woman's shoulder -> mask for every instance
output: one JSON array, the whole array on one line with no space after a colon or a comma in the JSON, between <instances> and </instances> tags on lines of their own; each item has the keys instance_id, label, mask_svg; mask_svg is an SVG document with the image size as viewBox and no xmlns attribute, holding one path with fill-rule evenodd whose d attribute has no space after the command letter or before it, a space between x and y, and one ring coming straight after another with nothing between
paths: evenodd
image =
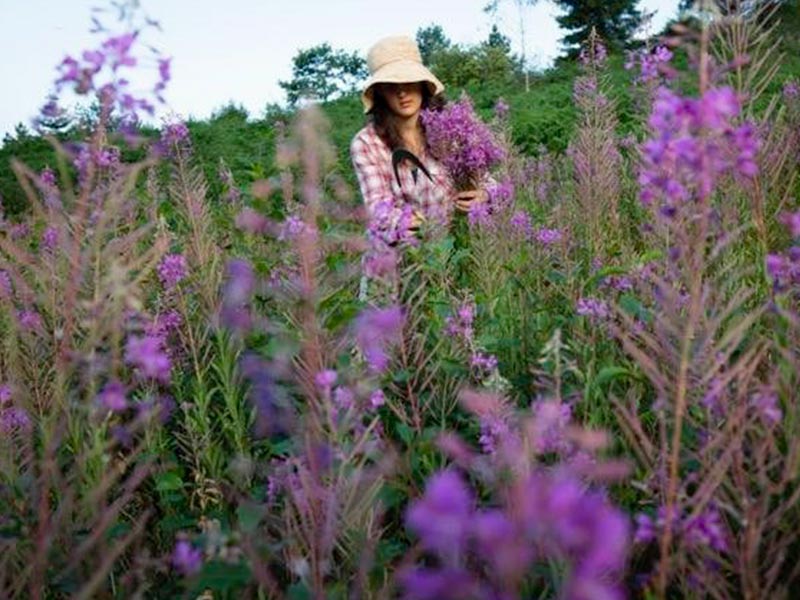
<instances>
[{"instance_id":1,"label":"woman's shoulder","mask_svg":"<svg viewBox=\"0 0 800 600\"><path fill-rule=\"evenodd\" d=\"M351 151L367 148L379 148L383 143L375 128L374 124L370 122L355 134L350 144Z\"/></svg>"}]
</instances>

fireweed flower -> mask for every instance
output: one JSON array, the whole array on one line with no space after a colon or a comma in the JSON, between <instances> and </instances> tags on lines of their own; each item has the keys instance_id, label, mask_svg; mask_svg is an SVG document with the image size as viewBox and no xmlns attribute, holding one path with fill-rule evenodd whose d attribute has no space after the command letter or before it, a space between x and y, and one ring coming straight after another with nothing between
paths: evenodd
<instances>
[{"instance_id":1,"label":"fireweed flower","mask_svg":"<svg viewBox=\"0 0 800 600\"><path fill-rule=\"evenodd\" d=\"M0 270L0 300L5 299L10 299L13 293L13 288L10 276L7 270Z\"/></svg>"},{"instance_id":2,"label":"fireweed flower","mask_svg":"<svg viewBox=\"0 0 800 600\"><path fill-rule=\"evenodd\" d=\"M423 497L411 503L406 515L406 526L419 536L421 545L427 550L438 553L450 563L456 561L461 552L470 530L474 503L472 495L462 477L452 470L447 470L434 475L428 480Z\"/></svg>"},{"instance_id":3,"label":"fireweed flower","mask_svg":"<svg viewBox=\"0 0 800 600\"><path fill-rule=\"evenodd\" d=\"M163 258L157 269L158 275L162 285L167 291L174 289L188 274L188 267L187 262L184 256L180 254L169 254Z\"/></svg>"},{"instance_id":4,"label":"fireweed flower","mask_svg":"<svg viewBox=\"0 0 800 600\"><path fill-rule=\"evenodd\" d=\"M488 355L481 352L474 352L470 358L470 365L474 372L475 371L479 378L480 378L494 371L498 365L498 359L493 355Z\"/></svg>"},{"instance_id":5,"label":"fireweed flower","mask_svg":"<svg viewBox=\"0 0 800 600\"><path fill-rule=\"evenodd\" d=\"M800 237L800 211L792 213L785 213L781 215L780 220L789 230L792 237L796 238Z\"/></svg>"},{"instance_id":6,"label":"fireweed flower","mask_svg":"<svg viewBox=\"0 0 800 600\"><path fill-rule=\"evenodd\" d=\"M59 240L59 232L57 227L53 226L48 226L42 234L41 245L42 249L48 252L55 250Z\"/></svg>"},{"instance_id":7,"label":"fireweed flower","mask_svg":"<svg viewBox=\"0 0 800 600\"><path fill-rule=\"evenodd\" d=\"M440 569L413 568L405 569L398 574L398 578L405 591L404 597L408 600L469 600L489 597L470 573L466 569L444 567Z\"/></svg>"},{"instance_id":8,"label":"fireweed flower","mask_svg":"<svg viewBox=\"0 0 800 600\"><path fill-rule=\"evenodd\" d=\"M660 45L651 51L651 50L644 49L640 51L629 52L624 66L626 70L634 70L638 62L639 67L639 72L634 81L638 84L650 84L658 81L664 75L670 76L670 72L667 67L673 58L673 54L666 46Z\"/></svg>"},{"instance_id":9,"label":"fireweed flower","mask_svg":"<svg viewBox=\"0 0 800 600\"><path fill-rule=\"evenodd\" d=\"M557 243L563 239L563 235L561 231L557 229L540 228L535 232L534 237L536 241L545 246Z\"/></svg>"},{"instance_id":10,"label":"fireweed flower","mask_svg":"<svg viewBox=\"0 0 800 600\"><path fill-rule=\"evenodd\" d=\"M764 389L755 394L751 399L750 404L757 412L764 423L768 426L774 426L780 423L783 417L783 413L781 409L777 393L770 389Z\"/></svg>"},{"instance_id":11,"label":"fireweed flower","mask_svg":"<svg viewBox=\"0 0 800 600\"><path fill-rule=\"evenodd\" d=\"M28 430L32 424L30 417L24 409L13 406L0 409L0 431L6 434L21 430Z\"/></svg>"},{"instance_id":12,"label":"fireweed flower","mask_svg":"<svg viewBox=\"0 0 800 600\"><path fill-rule=\"evenodd\" d=\"M39 313L34 310L29 309L27 310L22 310L17 312L17 322L22 330L32 332L41 330L43 326L43 322Z\"/></svg>"},{"instance_id":13,"label":"fireweed flower","mask_svg":"<svg viewBox=\"0 0 800 600\"><path fill-rule=\"evenodd\" d=\"M458 308L455 315L447 317L445 321L445 333L449 336L471 343L474 333L473 326L476 309L474 302L468 301L461 304Z\"/></svg>"},{"instance_id":14,"label":"fireweed flower","mask_svg":"<svg viewBox=\"0 0 800 600\"><path fill-rule=\"evenodd\" d=\"M169 383L171 367L171 360L164 350L162 338L153 336L132 336L127 340L125 358L126 362L136 368L143 377L153 379L165 383Z\"/></svg>"},{"instance_id":15,"label":"fireweed flower","mask_svg":"<svg viewBox=\"0 0 800 600\"><path fill-rule=\"evenodd\" d=\"M377 389L370 394L369 401L371 409L376 409L384 405L386 401L385 394L381 389Z\"/></svg>"},{"instance_id":16,"label":"fireweed flower","mask_svg":"<svg viewBox=\"0 0 800 600\"><path fill-rule=\"evenodd\" d=\"M791 98L800 98L800 84L794 80L790 80L785 83L782 90L783 95L787 100Z\"/></svg>"},{"instance_id":17,"label":"fireweed flower","mask_svg":"<svg viewBox=\"0 0 800 600\"><path fill-rule=\"evenodd\" d=\"M593 319L600 320L604 320L608 318L610 313L607 303L598 299L590 297L584 297L579 299L576 305L576 314L583 316L587 316Z\"/></svg>"},{"instance_id":18,"label":"fireweed flower","mask_svg":"<svg viewBox=\"0 0 800 600\"><path fill-rule=\"evenodd\" d=\"M496 102L494 106L494 114L498 119L503 120L507 118L510 108L508 104L500 97Z\"/></svg>"},{"instance_id":19,"label":"fireweed flower","mask_svg":"<svg viewBox=\"0 0 800 600\"><path fill-rule=\"evenodd\" d=\"M338 376L336 370L323 370L316 374L315 379L315 383L320 390L329 391L336 382Z\"/></svg>"},{"instance_id":20,"label":"fireweed flower","mask_svg":"<svg viewBox=\"0 0 800 600\"><path fill-rule=\"evenodd\" d=\"M20 240L25 238L29 236L31 232L30 227L28 223L19 223L11 225L9 229L9 237L13 240Z\"/></svg>"},{"instance_id":21,"label":"fireweed flower","mask_svg":"<svg viewBox=\"0 0 800 600\"><path fill-rule=\"evenodd\" d=\"M357 343L363 353L370 371L374 373L381 373L388 367L389 361L388 346L398 340L402 332L404 317L401 308L397 306L386 308L367 309L358 316L355 322L355 335Z\"/></svg>"},{"instance_id":22,"label":"fireweed flower","mask_svg":"<svg viewBox=\"0 0 800 600\"><path fill-rule=\"evenodd\" d=\"M748 122L734 127L732 122L740 113L739 99L731 87L709 89L700 99L682 97L663 87L658 89L649 120L654 136L642 145L643 165L639 177L641 201L646 204L657 203L663 216L672 217L680 206L692 200L704 201L711 195L718 180L725 175L753 177L758 170L755 159L759 145L754 126Z\"/></svg>"},{"instance_id":23,"label":"fireweed flower","mask_svg":"<svg viewBox=\"0 0 800 600\"><path fill-rule=\"evenodd\" d=\"M485 178L491 169L505 159L506 153L489 128L476 115L471 101L465 96L458 101L450 104L440 111L424 110L421 114L421 119L424 126L429 147L433 155L445 166L457 189L469 189Z\"/></svg>"},{"instance_id":24,"label":"fireweed flower","mask_svg":"<svg viewBox=\"0 0 800 600\"><path fill-rule=\"evenodd\" d=\"M509 222L514 231L518 233L522 237L526 239L531 239L533 236L533 229L529 215L524 211L515 211Z\"/></svg>"},{"instance_id":25,"label":"fireweed flower","mask_svg":"<svg viewBox=\"0 0 800 600\"><path fill-rule=\"evenodd\" d=\"M532 407L534 416L531 431L534 447L539 454L556 453L566 455L574 452L574 445L566 436L567 429L572 425L572 410L569 404L558 402L541 400L534 403Z\"/></svg>"},{"instance_id":26,"label":"fireweed flower","mask_svg":"<svg viewBox=\"0 0 800 600\"><path fill-rule=\"evenodd\" d=\"M113 412L119 412L127 409L127 403L125 386L120 381L112 381L107 383L98 395L98 402L103 406Z\"/></svg>"},{"instance_id":27,"label":"fireweed flower","mask_svg":"<svg viewBox=\"0 0 800 600\"><path fill-rule=\"evenodd\" d=\"M201 550L194 547L188 540L179 540L174 547L171 559L173 567L185 576L189 576L195 574L202 568L203 560L203 554Z\"/></svg>"}]
</instances>

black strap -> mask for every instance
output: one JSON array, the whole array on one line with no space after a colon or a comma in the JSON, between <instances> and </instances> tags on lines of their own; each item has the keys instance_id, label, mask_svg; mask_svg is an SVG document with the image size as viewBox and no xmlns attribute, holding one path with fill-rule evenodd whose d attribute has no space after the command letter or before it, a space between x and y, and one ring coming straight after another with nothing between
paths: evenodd
<instances>
[{"instance_id":1,"label":"black strap","mask_svg":"<svg viewBox=\"0 0 800 600\"><path fill-rule=\"evenodd\" d=\"M420 169L432 182L433 179L429 172L417 156L405 148L398 148L392 152L392 165L398 186L402 187L402 185L399 174L399 166L402 161L407 159L413 164L415 168L412 172L416 184L417 173L416 168Z\"/></svg>"}]
</instances>

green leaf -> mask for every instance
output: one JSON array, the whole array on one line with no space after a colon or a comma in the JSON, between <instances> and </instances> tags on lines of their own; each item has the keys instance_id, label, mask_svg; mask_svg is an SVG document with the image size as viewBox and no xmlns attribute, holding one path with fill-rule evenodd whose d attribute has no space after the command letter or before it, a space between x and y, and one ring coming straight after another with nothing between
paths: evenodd
<instances>
[{"instance_id":1,"label":"green leaf","mask_svg":"<svg viewBox=\"0 0 800 600\"><path fill-rule=\"evenodd\" d=\"M237 507L237 514L238 520L241 530L247 533L251 533L255 531L266 512L265 506L253 502L245 501Z\"/></svg>"},{"instance_id":2,"label":"green leaf","mask_svg":"<svg viewBox=\"0 0 800 600\"><path fill-rule=\"evenodd\" d=\"M629 294L623 294L619 300L620 307L626 312L646 322L649 322L651 317L650 313L636 297Z\"/></svg>"},{"instance_id":3,"label":"green leaf","mask_svg":"<svg viewBox=\"0 0 800 600\"><path fill-rule=\"evenodd\" d=\"M219 561L211 561L205 563L193 588L195 592L199 593L206 589L221 592L228 592L240 588L245 585L250 581L251 575L250 570L247 565L240 563L234 564L230 564Z\"/></svg>"},{"instance_id":4,"label":"green leaf","mask_svg":"<svg viewBox=\"0 0 800 600\"><path fill-rule=\"evenodd\" d=\"M405 444L409 446L411 445L414 436L413 431L409 426L403 423L398 422L396 426L396 431L398 435Z\"/></svg>"},{"instance_id":5,"label":"green leaf","mask_svg":"<svg viewBox=\"0 0 800 600\"><path fill-rule=\"evenodd\" d=\"M609 367L605 367L599 371L594 380L594 385L598 387L619 377L629 377L633 375L627 368L616 366L611 366Z\"/></svg>"},{"instance_id":6,"label":"green leaf","mask_svg":"<svg viewBox=\"0 0 800 600\"><path fill-rule=\"evenodd\" d=\"M288 594L287 596L289 600L311 600L313 596L311 591L306 584L302 582L297 583L293 584L288 588Z\"/></svg>"},{"instance_id":7,"label":"green leaf","mask_svg":"<svg viewBox=\"0 0 800 600\"><path fill-rule=\"evenodd\" d=\"M162 473L156 476L156 490L162 492L183 490L184 483L178 473L174 471L170 471L168 472Z\"/></svg>"}]
</instances>

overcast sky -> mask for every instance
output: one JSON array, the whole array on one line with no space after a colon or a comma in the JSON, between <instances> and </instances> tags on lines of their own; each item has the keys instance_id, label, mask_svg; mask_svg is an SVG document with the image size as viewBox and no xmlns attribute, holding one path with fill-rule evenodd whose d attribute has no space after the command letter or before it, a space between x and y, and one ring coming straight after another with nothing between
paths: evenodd
<instances>
[{"instance_id":1,"label":"overcast sky","mask_svg":"<svg viewBox=\"0 0 800 600\"><path fill-rule=\"evenodd\" d=\"M506 0L495 21L482 10L487 0L403 0L391 2L376 0L140 0L148 15L160 22L164 32L153 31L148 40L173 59L172 80L165 95L171 109L183 117L204 118L230 101L245 107L252 116L260 116L268 102L283 103L285 99L277 81L290 78L291 61L297 50L328 41L333 47L365 53L369 46L385 35L401 33L413 36L418 28L434 23L442 25L447 36L456 43L471 44L485 40L494 21L512 40L515 51L519 51L518 19L513 0ZM78 56L83 50L98 45L100 36L89 34L91 7L106 4L101 0L0 0L0 79L3 91L0 103L0 137L20 122L28 123L42 105L55 77L55 67L68 52ZM526 10L526 41L529 63L534 67L546 67L559 52L558 40L562 35L553 19L557 12L551 3L544 2ZM640 8L656 12L652 29L657 30L676 13L677 0L641 0Z\"/></svg>"}]
</instances>

